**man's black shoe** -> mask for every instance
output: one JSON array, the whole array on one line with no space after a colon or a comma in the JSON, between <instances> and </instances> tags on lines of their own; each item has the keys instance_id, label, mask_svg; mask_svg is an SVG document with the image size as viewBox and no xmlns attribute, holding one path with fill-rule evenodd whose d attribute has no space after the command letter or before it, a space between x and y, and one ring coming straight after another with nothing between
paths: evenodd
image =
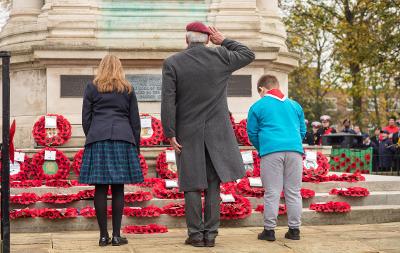
<instances>
[{"instance_id":1,"label":"man's black shoe","mask_svg":"<svg viewBox=\"0 0 400 253\"><path fill-rule=\"evenodd\" d=\"M263 232L258 235L258 239L261 240L274 241L276 240L275 235L275 231L273 230L268 230L264 229Z\"/></svg>"},{"instance_id":2,"label":"man's black shoe","mask_svg":"<svg viewBox=\"0 0 400 253\"><path fill-rule=\"evenodd\" d=\"M205 239L204 242L204 246L207 247L214 247L215 245L215 239Z\"/></svg>"},{"instance_id":3,"label":"man's black shoe","mask_svg":"<svg viewBox=\"0 0 400 253\"><path fill-rule=\"evenodd\" d=\"M204 247L205 245L204 240L194 239L190 237L189 237L185 240L185 244L190 245L194 247Z\"/></svg>"},{"instance_id":4,"label":"man's black shoe","mask_svg":"<svg viewBox=\"0 0 400 253\"><path fill-rule=\"evenodd\" d=\"M285 238L292 240L300 240L300 230L298 229L293 229L289 228L288 232L285 234Z\"/></svg>"}]
</instances>

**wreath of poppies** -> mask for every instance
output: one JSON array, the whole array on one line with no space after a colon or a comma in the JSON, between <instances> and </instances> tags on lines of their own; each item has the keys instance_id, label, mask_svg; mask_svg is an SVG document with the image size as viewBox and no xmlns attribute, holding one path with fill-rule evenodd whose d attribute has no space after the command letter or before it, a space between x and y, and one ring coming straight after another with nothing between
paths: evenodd
<instances>
[{"instance_id":1,"label":"wreath of poppies","mask_svg":"<svg viewBox=\"0 0 400 253\"><path fill-rule=\"evenodd\" d=\"M41 187L42 185L42 180L25 180L21 181L14 181L10 182L10 187L13 188L26 188L37 187Z\"/></svg>"},{"instance_id":2,"label":"wreath of poppies","mask_svg":"<svg viewBox=\"0 0 400 253\"><path fill-rule=\"evenodd\" d=\"M221 183L220 186L220 192L224 194L231 194L236 193L236 187L237 183L235 182L229 182L225 183Z\"/></svg>"},{"instance_id":3,"label":"wreath of poppies","mask_svg":"<svg viewBox=\"0 0 400 253\"><path fill-rule=\"evenodd\" d=\"M236 126L235 131L236 136L239 143L245 146L252 146L247 133L247 119L243 119L243 120L239 122Z\"/></svg>"},{"instance_id":4,"label":"wreath of poppies","mask_svg":"<svg viewBox=\"0 0 400 253\"><path fill-rule=\"evenodd\" d=\"M265 191L263 187L252 187L251 188L250 183L248 178L244 178L240 180L240 181L236 186L238 193L239 193L244 196L260 198L264 196L264 193Z\"/></svg>"},{"instance_id":5,"label":"wreath of poppies","mask_svg":"<svg viewBox=\"0 0 400 253\"><path fill-rule=\"evenodd\" d=\"M160 120L148 114L141 114L141 117L151 117L152 124L151 122L151 124L153 132L152 136L148 138L141 138L140 142L140 146L151 146L158 145L164 140L164 136L161 122Z\"/></svg>"},{"instance_id":6,"label":"wreath of poppies","mask_svg":"<svg viewBox=\"0 0 400 253\"><path fill-rule=\"evenodd\" d=\"M317 152L317 162L318 166L317 168L313 168L307 169L303 164L303 177L325 176L328 174L330 167L329 162L327 157L320 152Z\"/></svg>"},{"instance_id":7,"label":"wreath of poppies","mask_svg":"<svg viewBox=\"0 0 400 253\"><path fill-rule=\"evenodd\" d=\"M279 215L285 215L287 212L287 208L285 204L279 204L278 216ZM256 212L260 212L263 213L265 208L264 209L264 205L258 205L255 210Z\"/></svg>"},{"instance_id":8,"label":"wreath of poppies","mask_svg":"<svg viewBox=\"0 0 400 253\"><path fill-rule=\"evenodd\" d=\"M135 191L137 192L130 193L126 193L124 197L125 204L126 203L130 203L147 201L151 200L153 198L151 193L150 192L140 191Z\"/></svg>"},{"instance_id":9,"label":"wreath of poppies","mask_svg":"<svg viewBox=\"0 0 400 253\"><path fill-rule=\"evenodd\" d=\"M82 163L83 156L84 152L84 149L80 149L74 156L73 161L71 167L76 175L79 176L80 174L80 170Z\"/></svg>"},{"instance_id":10,"label":"wreath of poppies","mask_svg":"<svg viewBox=\"0 0 400 253\"><path fill-rule=\"evenodd\" d=\"M50 208L36 209L24 208L26 209L22 209L14 210L10 211L10 219L25 218L38 218L36 217L51 219L51 220L55 219L59 219L74 218L78 216L78 210L75 208L54 209Z\"/></svg>"},{"instance_id":11,"label":"wreath of poppies","mask_svg":"<svg viewBox=\"0 0 400 253\"><path fill-rule=\"evenodd\" d=\"M153 195L158 198L163 199L180 199L184 198L184 193L179 191L179 188L166 188L166 184L165 180L162 180L155 184L154 185L152 191Z\"/></svg>"},{"instance_id":12,"label":"wreath of poppies","mask_svg":"<svg viewBox=\"0 0 400 253\"><path fill-rule=\"evenodd\" d=\"M250 201L246 198L239 195L233 194L234 198L235 198L235 202L230 203L226 203L222 202L220 206L220 216L222 220L231 220L242 219L246 218L250 216L252 212L252 209Z\"/></svg>"},{"instance_id":13,"label":"wreath of poppies","mask_svg":"<svg viewBox=\"0 0 400 253\"><path fill-rule=\"evenodd\" d=\"M251 170L247 170L246 172L246 176L249 177L260 177L260 158L257 151L253 150L252 151L253 161L254 161L253 165L253 169ZM241 152L244 152L249 151L251 150L241 150Z\"/></svg>"},{"instance_id":14,"label":"wreath of poppies","mask_svg":"<svg viewBox=\"0 0 400 253\"><path fill-rule=\"evenodd\" d=\"M162 209L156 206L147 206L147 207L140 208L142 207L124 207L123 213L125 216L134 217L158 217L163 213Z\"/></svg>"},{"instance_id":15,"label":"wreath of poppies","mask_svg":"<svg viewBox=\"0 0 400 253\"><path fill-rule=\"evenodd\" d=\"M370 193L368 190L368 189L361 187L349 187L351 188L343 189L333 189L328 193L331 195L338 195L348 197L365 197L369 195Z\"/></svg>"},{"instance_id":16,"label":"wreath of poppies","mask_svg":"<svg viewBox=\"0 0 400 253\"><path fill-rule=\"evenodd\" d=\"M157 158L156 163L156 170L159 176L164 179L174 179L178 177L177 173L172 171L168 169L168 164L166 160L166 151L169 150L173 150L173 148L168 148L161 152Z\"/></svg>"},{"instance_id":17,"label":"wreath of poppies","mask_svg":"<svg viewBox=\"0 0 400 253\"><path fill-rule=\"evenodd\" d=\"M334 174L327 176L321 176L305 177L304 175L302 181L305 182L317 183L324 182L334 181L345 182L356 182L365 181L365 177L361 175L362 174L358 171L354 172L356 173L350 174L342 174L340 175Z\"/></svg>"},{"instance_id":18,"label":"wreath of poppies","mask_svg":"<svg viewBox=\"0 0 400 253\"><path fill-rule=\"evenodd\" d=\"M229 113L230 119L230 121L235 134L236 134L237 123L236 125L235 120L231 112Z\"/></svg>"},{"instance_id":19,"label":"wreath of poppies","mask_svg":"<svg viewBox=\"0 0 400 253\"><path fill-rule=\"evenodd\" d=\"M316 211L316 212L331 213L343 213L350 212L351 210L351 206L346 202L337 202L329 201L331 202L323 203L314 203L310 205L310 209Z\"/></svg>"},{"instance_id":20,"label":"wreath of poppies","mask_svg":"<svg viewBox=\"0 0 400 253\"><path fill-rule=\"evenodd\" d=\"M62 145L68 141L71 137L71 124L64 116L56 114L47 114L47 116L53 116L57 117L57 134L52 137L48 137L45 126L45 116L41 116L37 122L33 126L32 134L37 144L43 146L58 146Z\"/></svg>"},{"instance_id":21,"label":"wreath of poppies","mask_svg":"<svg viewBox=\"0 0 400 253\"><path fill-rule=\"evenodd\" d=\"M185 216L185 204L183 203L170 203L162 208L162 211L163 213L173 217L180 217Z\"/></svg>"},{"instance_id":22,"label":"wreath of poppies","mask_svg":"<svg viewBox=\"0 0 400 253\"><path fill-rule=\"evenodd\" d=\"M54 148L50 147L47 147L41 150L32 157L32 159L31 163L33 167L36 179L53 180L66 179L69 175L70 167L70 163L69 159L65 156L63 152ZM45 161L44 157L45 153L45 151L55 151L56 153L56 158L55 162L57 163L58 167L57 173L53 175L44 174L43 165Z\"/></svg>"},{"instance_id":23,"label":"wreath of poppies","mask_svg":"<svg viewBox=\"0 0 400 253\"><path fill-rule=\"evenodd\" d=\"M80 198L77 194L57 194L47 193L43 195L42 195L40 199L40 201L44 202L44 203L63 204L65 204L70 203L81 199Z\"/></svg>"},{"instance_id":24,"label":"wreath of poppies","mask_svg":"<svg viewBox=\"0 0 400 253\"><path fill-rule=\"evenodd\" d=\"M24 162L14 161L14 163L18 163L20 167L20 171L16 174L12 175L10 173L10 181L22 181L27 179L30 173L31 168L30 165L30 159L26 154L24 157ZM1 161L0 163L0 172L1 174L2 166Z\"/></svg>"},{"instance_id":25,"label":"wreath of poppies","mask_svg":"<svg viewBox=\"0 0 400 253\"><path fill-rule=\"evenodd\" d=\"M148 224L150 225L145 225L139 226L135 225L125 226L123 229L123 233L128 234L149 234L162 233L166 233L168 232L168 228L166 226L155 224Z\"/></svg>"},{"instance_id":26,"label":"wreath of poppies","mask_svg":"<svg viewBox=\"0 0 400 253\"><path fill-rule=\"evenodd\" d=\"M92 189L88 190L82 190L77 193L78 198L81 200L93 199L95 194L95 189Z\"/></svg>"},{"instance_id":27,"label":"wreath of poppies","mask_svg":"<svg viewBox=\"0 0 400 253\"><path fill-rule=\"evenodd\" d=\"M35 203L40 200L40 197L34 193L23 193L19 195L11 195L10 198L10 203L22 205L29 205Z\"/></svg>"},{"instance_id":28,"label":"wreath of poppies","mask_svg":"<svg viewBox=\"0 0 400 253\"><path fill-rule=\"evenodd\" d=\"M144 178L144 181L140 183L132 184L130 185L139 186L137 187L142 187L153 188L155 184L156 184L164 180L160 178Z\"/></svg>"},{"instance_id":29,"label":"wreath of poppies","mask_svg":"<svg viewBox=\"0 0 400 253\"><path fill-rule=\"evenodd\" d=\"M86 207L81 209L79 213L80 215L81 216L87 218L91 218L96 217L96 212L94 208L89 206Z\"/></svg>"}]
</instances>

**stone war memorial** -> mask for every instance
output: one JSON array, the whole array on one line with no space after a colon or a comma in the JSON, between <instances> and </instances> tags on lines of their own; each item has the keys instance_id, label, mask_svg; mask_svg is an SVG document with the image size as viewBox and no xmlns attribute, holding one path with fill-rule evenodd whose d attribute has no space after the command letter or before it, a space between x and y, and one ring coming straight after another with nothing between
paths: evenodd
<instances>
[{"instance_id":1,"label":"stone war memorial","mask_svg":"<svg viewBox=\"0 0 400 253\"><path fill-rule=\"evenodd\" d=\"M0 51L7 51L11 53L10 74L10 120L16 122L14 162L10 162L10 194L11 252L226 252L400 252L400 177L362 174L356 168L373 163L373 157L366 153L359 161L347 161L346 153L332 155L330 146L305 146L302 190L302 239L298 242L283 240L283 228L277 228L278 240L274 243L257 240L257 233L262 229L264 208L263 201L264 191L260 177L260 158L249 140L246 130L248 109L259 99L257 80L265 74L276 76L285 95L290 96L288 85L290 72L298 66L299 55L289 50L286 44L287 35L277 0L13 0L8 2L9 16L0 33ZM160 113L163 63L166 58L186 48L186 25L194 20L217 27L226 37L242 42L254 52L255 60L249 65L233 73L229 81L227 92L232 125L245 166L246 176L239 180L221 185L222 200L220 205L221 221L220 235L214 249L193 249L183 243L186 233L184 193L178 190L176 156L163 132ZM85 136L82 125L82 107L83 93L87 84L93 81L101 59L111 53L121 59L128 81L133 85L138 101L141 123L140 166L145 179L143 183L125 185L122 231L130 240L126 247L101 249L97 246L98 228L93 200L95 192L94 186L78 183L84 150ZM288 218L283 193L280 200L278 225L287 227ZM351 173L336 173L332 161L352 164ZM108 227L111 228L111 195L108 195Z\"/></svg>"}]
</instances>

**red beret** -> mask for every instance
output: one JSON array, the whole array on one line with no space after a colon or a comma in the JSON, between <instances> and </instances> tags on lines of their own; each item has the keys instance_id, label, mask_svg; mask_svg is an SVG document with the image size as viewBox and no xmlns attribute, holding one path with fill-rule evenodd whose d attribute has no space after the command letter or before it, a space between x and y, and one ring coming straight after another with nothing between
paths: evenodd
<instances>
[{"instance_id":1,"label":"red beret","mask_svg":"<svg viewBox=\"0 0 400 253\"><path fill-rule=\"evenodd\" d=\"M187 32L188 31L204 33L210 35L211 33L210 29L205 25L201 22L191 22L193 23L189 23L186 27Z\"/></svg>"}]
</instances>

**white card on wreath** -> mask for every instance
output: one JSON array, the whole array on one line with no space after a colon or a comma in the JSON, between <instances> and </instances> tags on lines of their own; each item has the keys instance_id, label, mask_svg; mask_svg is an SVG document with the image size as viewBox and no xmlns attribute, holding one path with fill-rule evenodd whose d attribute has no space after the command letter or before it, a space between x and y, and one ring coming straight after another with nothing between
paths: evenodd
<instances>
[{"instance_id":1,"label":"white card on wreath","mask_svg":"<svg viewBox=\"0 0 400 253\"><path fill-rule=\"evenodd\" d=\"M56 159L56 151L45 150L44 159L50 161L55 161Z\"/></svg>"},{"instance_id":2,"label":"white card on wreath","mask_svg":"<svg viewBox=\"0 0 400 253\"><path fill-rule=\"evenodd\" d=\"M18 162L24 162L25 158L25 153L21 152L15 152L14 155L14 160Z\"/></svg>"},{"instance_id":3,"label":"white card on wreath","mask_svg":"<svg viewBox=\"0 0 400 253\"><path fill-rule=\"evenodd\" d=\"M152 128L152 121L151 117L142 117L140 118L141 124L141 128Z\"/></svg>"},{"instance_id":4,"label":"white card on wreath","mask_svg":"<svg viewBox=\"0 0 400 253\"><path fill-rule=\"evenodd\" d=\"M262 182L260 177L249 177L249 182L251 187L263 187Z\"/></svg>"},{"instance_id":5,"label":"white card on wreath","mask_svg":"<svg viewBox=\"0 0 400 253\"><path fill-rule=\"evenodd\" d=\"M245 152L241 152L242 157L244 164L253 164L254 162L252 151L243 151Z\"/></svg>"},{"instance_id":6,"label":"white card on wreath","mask_svg":"<svg viewBox=\"0 0 400 253\"><path fill-rule=\"evenodd\" d=\"M57 128L57 117L55 116L45 116L45 128L48 129L52 129Z\"/></svg>"},{"instance_id":7,"label":"white card on wreath","mask_svg":"<svg viewBox=\"0 0 400 253\"><path fill-rule=\"evenodd\" d=\"M223 203L231 203L235 202L235 199L233 195L231 194L226 194L220 193L220 197L221 197Z\"/></svg>"},{"instance_id":8,"label":"white card on wreath","mask_svg":"<svg viewBox=\"0 0 400 253\"><path fill-rule=\"evenodd\" d=\"M166 150L166 162L169 163L176 163L176 155L175 150Z\"/></svg>"},{"instance_id":9,"label":"white card on wreath","mask_svg":"<svg viewBox=\"0 0 400 253\"><path fill-rule=\"evenodd\" d=\"M305 152L306 156L305 160L312 161L317 161L317 152L313 151L307 151Z\"/></svg>"},{"instance_id":10,"label":"white card on wreath","mask_svg":"<svg viewBox=\"0 0 400 253\"><path fill-rule=\"evenodd\" d=\"M165 181L166 187L167 188L178 188L179 186L178 187L178 182L175 180L166 179Z\"/></svg>"},{"instance_id":11,"label":"white card on wreath","mask_svg":"<svg viewBox=\"0 0 400 253\"><path fill-rule=\"evenodd\" d=\"M12 163L10 160L10 174L11 176L14 175L18 174L20 171L21 170L20 166L21 165L17 162Z\"/></svg>"}]
</instances>

